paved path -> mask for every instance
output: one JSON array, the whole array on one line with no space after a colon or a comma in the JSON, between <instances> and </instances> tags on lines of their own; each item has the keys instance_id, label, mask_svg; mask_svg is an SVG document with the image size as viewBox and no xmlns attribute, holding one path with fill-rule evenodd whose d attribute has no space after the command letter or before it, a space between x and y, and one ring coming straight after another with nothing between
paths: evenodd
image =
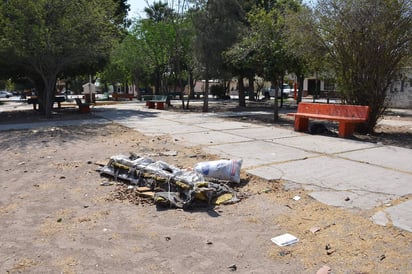
<instances>
[{"instance_id":1,"label":"paved path","mask_svg":"<svg viewBox=\"0 0 412 274\"><path fill-rule=\"evenodd\" d=\"M216 154L224 158L243 159L242 168L249 173L269 180L276 179L284 179L288 188L301 187L307 190L313 198L330 205L346 208L367 210L374 222L381 225L391 224L412 233L412 198L412 163L412 150L393 146L386 146L352 140L299 133L291 130L276 127L226 120L223 116L236 115L246 116L251 113L179 113L147 109L143 103L132 103L98 107L95 112L101 119L81 121L85 123L103 123L113 121L150 136L170 134L177 142L187 146L194 145L202 146L205 152ZM1 125L0 130L13 128L13 126ZM76 123L76 121L70 121L66 124ZM381 210L374 210L377 206Z\"/></svg>"}]
</instances>

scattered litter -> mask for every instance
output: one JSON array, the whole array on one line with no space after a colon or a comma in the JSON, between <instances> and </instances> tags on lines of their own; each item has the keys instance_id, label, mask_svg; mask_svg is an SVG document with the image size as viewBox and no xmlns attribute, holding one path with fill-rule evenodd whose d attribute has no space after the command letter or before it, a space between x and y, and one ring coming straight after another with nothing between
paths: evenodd
<instances>
[{"instance_id":1,"label":"scattered litter","mask_svg":"<svg viewBox=\"0 0 412 274\"><path fill-rule=\"evenodd\" d=\"M293 200L297 201L301 199L301 197L299 196L295 196L294 195Z\"/></svg>"},{"instance_id":2,"label":"scattered litter","mask_svg":"<svg viewBox=\"0 0 412 274\"><path fill-rule=\"evenodd\" d=\"M386 258L385 254L381 254L383 255L379 256L379 260L381 261L385 259Z\"/></svg>"},{"instance_id":3,"label":"scattered litter","mask_svg":"<svg viewBox=\"0 0 412 274\"><path fill-rule=\"evenodd\" d=\"M240 183L240 173L241 167L243 160L219 160L215 161L201 162L195 165L194 170L206 176L222 180L228 180L236 183Z\"/></svg>"},{"instance_id":4,"label":"scattered litter","mask_svg":"<svg viewBox=\"0 0 412 274\"><path fill-rule=\"evenodd\" d=\"M160 156L177 156L178 152L176 151L167 151L159 153Z\"/></svg>"},{"instance_id":5,"label":"scattered litter","mask_svg":"<svg viewBox=\"0 0 412 274\"><path fill-rule=\"evenodd\" d=\"M294 244L298 242L300 240L294 236L288 233L272 238L271 241L279 246L286 246Z\"/></svg>"},{"instance_id":6,"label":"scattered litter","mask_svg":"<svg viewBox=\"0 0 412 274\"><path fill-rule=\"evenodd\" d=\"M316 273L317 274L327 274L331 273L332 270L329 266L325 265L319 269Z\"/></svg>"},{"instance_id":7,"label":"scattered litter","mask_svg":"<svg viewBox=\"0 0 412 274\"><path fill-rule=\"evenodd\" d=\"M166 241L170 241L171 239L171 237L167 236L165 238Z\"/></svg>"},{"instance_id":8,"label":"scattered litter","mask_svg":"<svg viewBox=\"0 0 412 274\"><path fill-rule=\"evenodd\" d=\"M26 162L21 162L16 165L24 165L25 163Z\"/></svg>"},{"instance_id":9,"label":"scattered litter","mask_svg":"<svg viewBox=\"0 0 412 274\"><path fill-rule=\"evenodd\" d=\"M62 222L62 218L58 218L57 221L58 223Z\"/></svg>"},{"instance_id":10,"label":"scattered litter","mask_svg":"<svg viewBox=\"0 0 412 274\"><path fill-rule=\"evenodd\" d=\"M351 198L347 197L343 200L348 201L350 201L350 199Z\"/></svg>"},{"instance_id":11,"label":"scattered litter","mask_svg":"<svg viewBox=\"0 0 412 274\"><path fill-rule=\"evenodd\" d=\"M100 186L110 186L114 184L108 181L107 181L105 182L100 183Z\"/></svg>"},{"instance_id":12,"label":"scattered litter","mask_svg":"<svg viewBox=\"0 0 412 274\"><path fill-rule=\"evenodd\" d=\"M313 233L314 234L322 229L319 227L312 227L312 229L311 227L309 231Z\"/></svg>"},{"instance_id":13,"label":"scattered litter","mask_svg":"<svg viewBox=\"0 0 412 274\"><path fill-rule=\"evenodd\" d=\"M163 161L159 161L146 157L141 157L131 153L131 156L117 155L111 157L107 165L96 170L102 175L111 176L114 180L124 182L128 185L126 193L115 198L128 199L133 195L152 199L156 205L179 208L186 208L196 201L202 201L207 203L216 205L234 203L239 201L236 191L229 187L228 181L223 181L222 177L217 178L211 177L209 181L205 180L204 176L201 172L178 168ZM240 166L242 161L227 161L223 160L219 163L230 163L229 167L226 164L223 168L230 171L230 181L240 181ZM132 198L137 202L142 200ZM218 172L220 168L216 166Z\"/></svg>"}]
</instances>

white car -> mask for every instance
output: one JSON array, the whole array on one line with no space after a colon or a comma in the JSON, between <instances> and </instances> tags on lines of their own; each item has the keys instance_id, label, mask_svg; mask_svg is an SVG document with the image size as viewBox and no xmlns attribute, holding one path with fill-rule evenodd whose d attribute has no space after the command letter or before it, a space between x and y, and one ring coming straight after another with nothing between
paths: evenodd
<instances>
[{"instance_id":1,"label":"white car","mask_svg":"<svg viewBox=\"0 0 412 274\"><path fill-rule=\"evenodd\" d=\"M0 98L8 98L13 96L14 95L10 92L6 91L0 91Z\"/></svg>"},{"instance_id":2,"label":"white car","mask_svg":"<svg viewBox=\"0 0 412 274\"><path fill-rule=\"evenodd\" d=\"M294 95L294 90L291 86L287 84L283 84L283 98L293 97ZM262 91L264 91L264 94L268 99L269 95L271 97L275 97L275 89L271 88L266 88ZM281 96L281 89L279 89L278 92L278 98L282 97Z\"/></svg>"}]
</instances>

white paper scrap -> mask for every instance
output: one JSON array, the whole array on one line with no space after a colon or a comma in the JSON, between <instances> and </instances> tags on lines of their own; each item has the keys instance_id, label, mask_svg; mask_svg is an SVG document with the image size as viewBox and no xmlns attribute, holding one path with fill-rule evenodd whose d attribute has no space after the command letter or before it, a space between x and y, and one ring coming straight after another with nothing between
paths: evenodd
<instances>
[{"instance_id":1,"label":"white paper scrap","mask_svg":"<svg viewBox=\"0 0 412 274\"><path fill-rule=\"evenodd\" d=\"M272 238L271 241L276 244L280 246L287 246L295 243L299 241L296 237L288 233Z\"/></svg>"}]
</instances>

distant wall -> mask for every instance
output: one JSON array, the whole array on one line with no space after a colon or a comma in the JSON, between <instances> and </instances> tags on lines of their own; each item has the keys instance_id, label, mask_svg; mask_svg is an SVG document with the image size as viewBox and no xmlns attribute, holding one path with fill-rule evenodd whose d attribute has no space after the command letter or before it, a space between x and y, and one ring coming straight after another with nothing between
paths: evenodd
<instances>
[{"instance_id":1,"label":"distant wall","mask_svg":"<svg viewBox=\"0 0 412 274\"><path fill-rule=\"evenodd\" d=\"M407 67L409 68L404 68L400 70L397 79L393 81L387 93L390 101L389 107L402 108L412 109L412 67Z\"/></svg>"}]
</instances>

